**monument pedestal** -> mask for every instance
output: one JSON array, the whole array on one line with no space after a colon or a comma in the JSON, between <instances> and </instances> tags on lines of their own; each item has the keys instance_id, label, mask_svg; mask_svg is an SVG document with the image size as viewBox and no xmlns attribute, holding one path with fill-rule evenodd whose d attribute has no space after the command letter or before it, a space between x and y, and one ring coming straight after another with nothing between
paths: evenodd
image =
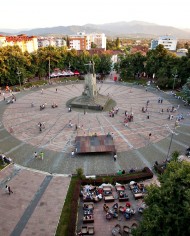
<instances>
[{"instance_id":1,"label":"monument pedestal","mask_svg":"<svg viewBox=\"0 0 190 236\"><path fill-rule=\"evenodd\" d=\"M99 110L104 110L105 106L106 106L110 99L109 96L105 96L98 93L96 85L96 76L97 75L88 73L85 77L84 91L81 96L75 98L71 101L69 105L73 107L86 109Z\"/></svg>"}]
</instances>

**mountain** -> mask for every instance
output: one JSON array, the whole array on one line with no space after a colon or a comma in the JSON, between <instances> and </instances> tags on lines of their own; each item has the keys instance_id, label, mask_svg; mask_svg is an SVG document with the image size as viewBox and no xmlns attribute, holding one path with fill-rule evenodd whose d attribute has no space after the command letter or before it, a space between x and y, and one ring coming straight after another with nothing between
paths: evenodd
<instances>
[{"instance_id":1,"label":"mountain","mask_svg":"<svg viewBox=\"0 0 190 236\"><path fill-rule=\"evenodd\" d=\"M157 37L163 35L170 35L174 36L179 39L190 39L190 30L188 29L184 29L186 30L175 28L176 27L157 25L157 24L140 21L133 21L129 22L119 22L103 24L95 25L97 24L88 24L81 26L74 25L70 26L61 26L46 28L39 28L28 30L22 30L17 33L18 34L23 34L40 36L55 35L69 35L76 34L77 32L94 33L92 32L99 33L105 33L107 37L108 36L113 37L137 37L152 38ZM10 31L3 31L5 32L9 33ZM4 30L0 29L0 32Z\"/></svg>"}]
</instances>

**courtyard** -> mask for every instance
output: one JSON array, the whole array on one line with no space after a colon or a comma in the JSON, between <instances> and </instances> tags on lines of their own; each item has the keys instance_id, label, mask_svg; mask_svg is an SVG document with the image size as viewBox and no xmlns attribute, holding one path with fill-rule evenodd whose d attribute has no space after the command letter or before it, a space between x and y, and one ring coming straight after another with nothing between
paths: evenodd
<instances>
[{"instance_id":1,"label":"courtyard","mask_svg":"<svg viewBox=\"0 0 190 236\"><path fill-rule=\"evenodd\" d=\"M61 211L70 181L70 175L76 173L76 168L82 168L85 175L112 174L120 170L141 169L146 166L151 169L155 161L162 162L173 150L178 150L183 154L189 145L190 118L189 107L184 106L182 101L170 94L150 87L146 88L142 86L115 82L108 80L96 86L103 95L110 96L115 102L120 111L111 118L108 111L96 112L73 109L69 113L66 101L82 94L83 88L83 83L61 83L28 90L15 94L17 100L12 104L7 104L1 97L0 108L0 152L11 158L15 164L0 172L2 204L0 209L1 215L6 212L5 216L0 222L3 227L1 231L4 235L18 235L18 231L24 235L38 234L43 235L51 235L55 233ZM100 135L112 134L117 153L117 158L115 162L111 153L84 154L71 156L71 151L75 149L75 137L95 134ZM125 127L124 122L126 110L134 115L134 120ZM14 195L8 197L2 188L8 183L13 189ZM39 154L42 150L44 154L44 160L34 158L35 151ZM94 224L103 222L109 226L109 234L113 225L104 218ZM175 124L176 117L181 114L185 117L179 123L177 128ZM177 110L171 113L174 118L170 120L167 110L173 107ZM95 208L95 213L103 215L102 204L99 208ZM142 107L146 106L149 99L148 112L142 112ZM44 127L41 132L38 126L39 122L43 123ZM41 104L46 104L45 109L40 110ZM126 223L125 219L121 218L122 226ZM59 106L55 108L51 108L53 103ZM6 93L6 101L11 94ZM163 99L162 103L158 102L159 98ZM138 199L136 207L141 203ZM70 120L74 126L69 126ZM112 223L118 223L115 218ZM55 204L54 198L59 200ZM129 226L134 222L130 221ZM112 203L108 203L111 207ZM169 151L170 142L171 146Z\"/></svg>"}]
</instances>

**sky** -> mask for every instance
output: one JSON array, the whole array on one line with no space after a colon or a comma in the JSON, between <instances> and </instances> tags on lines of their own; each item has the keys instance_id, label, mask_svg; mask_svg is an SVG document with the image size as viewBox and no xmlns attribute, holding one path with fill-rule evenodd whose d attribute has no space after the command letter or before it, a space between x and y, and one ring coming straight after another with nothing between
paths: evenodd
<instances>
[{"instance_id":1,"label":"sky","mask_svg":"<svg viewBox=\"0 0 190 236\"><path fill-rule=\"evenodd\" d=\"M127 22L137 20L162 25L173 26L179 28L190 28L190 13L189 15L190 4L190 0L156 0L158 1L150 0L97 0L93 1L87 0L7 0L9 1L3 0L0 5L0 29L28 29L59 26L80 25L84 25L89 23L98 24L110 23L123 21Z\"/></svg>"}]
</instances>

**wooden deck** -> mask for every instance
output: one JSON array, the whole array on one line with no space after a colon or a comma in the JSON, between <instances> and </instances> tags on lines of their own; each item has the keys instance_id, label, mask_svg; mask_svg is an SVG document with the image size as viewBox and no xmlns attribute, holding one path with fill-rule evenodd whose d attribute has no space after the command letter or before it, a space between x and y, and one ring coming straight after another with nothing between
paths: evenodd
<instances>
[{"instance_id":1,"label":"wooden deck","mask_svg":"<svg viewBox=\"0 0 190 236\"><path fill-rule=\"evenodd\" d=\"M77 153L86 153L111 152L115 152L115 147L112 136L110 135L99 135L97 136L78 136L75 138L76 152Z\"/></svg>"}]
</instances>

